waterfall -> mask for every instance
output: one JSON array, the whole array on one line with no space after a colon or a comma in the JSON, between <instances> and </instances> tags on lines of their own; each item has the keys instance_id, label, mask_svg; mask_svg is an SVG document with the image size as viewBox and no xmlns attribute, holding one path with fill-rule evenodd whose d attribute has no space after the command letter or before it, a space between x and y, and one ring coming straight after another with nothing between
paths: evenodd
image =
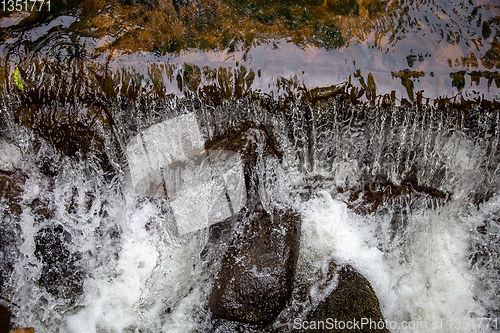
<instances>
[{"instance_id":1,"label":"waterfall","mask_svg":"<svg viewBox=\"0 0 500 333\"><path fill-rule=\"evenodd\" d=\"M2 202L3 210L1 222L2 242L2 295L14 313L13 321L20 326L33 326L43 332L69 332L210 331L212 323L207 301L216 265L217 257L202 259L201 254L208 240L207 228L181 235L176 232L172 208L166 198L140 196L133 189L125 149L130 139L144 129L182 114L194 113L203 138L209 139L231 132L237 132L249 124L270 129L276 146L283 154L281 163L261 159L256 166L264 200L283 200L301 212L304 220L296 280L308 280L311 269L319 269L326 259L333 258L340 263L349 263L371 281L387 321L425 323L428 327L414 328L414 332L438 331L438 324L453 327L453 331L469 331L464 323L478 325L474 331L496 331L499 299L498 220L495 216L498 210L499 154L498 112L394 106L388 109L366 104L357 105L332 99L314 104L297 100L284 104L248 98L228 100L215 107L196 98L174 98L147 105L124 101L108 106L113 123L105 133L102 147L91 146L85 153L68 155L40 131L19 126L12 121L15 103L3 105L5 136L21 151L20 172L8 175L11 189Z\"/></svg>"}]
</instances>

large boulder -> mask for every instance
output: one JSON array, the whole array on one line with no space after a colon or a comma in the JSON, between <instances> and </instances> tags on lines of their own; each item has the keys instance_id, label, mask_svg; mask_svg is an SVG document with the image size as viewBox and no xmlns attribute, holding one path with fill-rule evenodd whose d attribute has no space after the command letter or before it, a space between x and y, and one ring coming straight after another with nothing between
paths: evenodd
<instances>
[{"instance_id":1,"label":"large boulder","mask_svg":"<svg viewBox=\"0 0 500 333\"><path fill-rule=\"evenodd\" d=\"M385 323L376 294L368 280L359 273L350 265L343 266L339 268L332 262L330 270L338 270L338 285L307 317L308 322L325 322L328 318L332 318L337 321L337 327L330 328L326 327L319 332L351 332L353 328L358 329L362 332L389 332L384 326L380 326L380 323Z\"/></svg>"},{"instance_id":2,"label":"large boulder","mask_svg":"<svg viewBox=\"0 0 500 333\"><path fill-rule=\"evenodd\" d=\"M265 211L258 199L248 205L247 209L239 214L236 229L238 234L222 259L221 267L215 279L209 301L210 308L215 316L226 319L246 323L263 324L271 322L285 306L291 294L293 287L293 283L299 248L300 224L301 219L299 214L289 209L275 209L271 212Z\"/></svg>"},{"instance_id":3,"label":"large boulder","mask_svg":"<svg viewBox=\"0 0 500 333\"><path fill-rule=\"evenodd\" d=\"M333 261L328 261L322 270L314 274L311 282L297 284L292 295L293 302L280 316L274 324L275 332L329 332L377 332L388 333L377 297L369 281L358 272L351 265L338 265Z\"/></svg>"}]
</instances>

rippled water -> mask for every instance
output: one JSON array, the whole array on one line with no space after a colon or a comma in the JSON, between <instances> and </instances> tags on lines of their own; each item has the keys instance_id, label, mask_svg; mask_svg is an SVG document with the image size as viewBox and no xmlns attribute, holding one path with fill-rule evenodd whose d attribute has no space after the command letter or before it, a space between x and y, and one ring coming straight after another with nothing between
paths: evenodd
<instances>
[{"instance_id":1,"label":"rippled water","mask_svg":"<svg viewBox=\"0 0 500 333\"><path fill-rule=\"evenodd\" d=\"M107 62L134 72L149 73L152 65L171 66L174 73L165 79L166 93L184 94L186 90L177 87L177 75L186 63L197 67L194 81L211 81L207 70L221 69L231 73L241 66L254 73L248 84L254 90L279 93L281 78L296 81L298 86L311 88L335 85L347 81L368 91L366 98L374 101L394 91L397 100L416 100L418 92L423 92L423 97L433 100L439 97L498 100L499 36L499 5L489 1L470 1L457 4L451 1L362 1L290 2L261 3L257 0L239 2L214 0L188 2L166 1L131 3L62 2L52 7L51 11L10 13L4 10L2 21L2 52L8 65L5 80L17 65L25 77L31 77L37 63L53 60L69 65L73 62L94 60L108 69ZM190 85L188 89L195 93L199 87ZM216 79L225 81L229 79L220 74Z\"/></svg>"}]
</instances>

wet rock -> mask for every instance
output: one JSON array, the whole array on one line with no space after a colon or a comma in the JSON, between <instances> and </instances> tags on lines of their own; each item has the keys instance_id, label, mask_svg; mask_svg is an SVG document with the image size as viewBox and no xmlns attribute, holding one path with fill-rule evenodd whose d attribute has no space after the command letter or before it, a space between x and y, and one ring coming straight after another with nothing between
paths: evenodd
<instances>
[{"instance_id":1,"label":"wet rock","mask_svg":"<svg viewBox=\"0 0 500 333\"><path fill-rule=\"evenodd\" d=\"M8 333L10 328L10 311L8 308L1 305L0 306L0 333Z\"/></svg>"},{"instance_id":2,"label":"wet rock","mask_svg":"<svg viewBox=\"0 0 500 333\"><path fill-rule=\"evenodd\" d=\"M220 270L215 279L209 301L210 308L215 316L234 321L257 324L268 323L274 319L284 307L292 291L294 277L299 248L300 224L300 215L293 211L276 209L270 213L264 210L260 201L255 200L247 209L239 214L238 220L240 231L233 243L223 257Z\"/></svg>"},{"instance_id":3,"label":"wet rock","mask_svg":"<svg viewBox=\"0 0 500 333\"><path fill-rule=\"evenodd\" d=\"M207 241L204 248L200 254L201 259L206 262L209 268L213 267L217 262L217 258L222 258L227 249L230 244L233 237L233 231L237 221L237 215L233 215L223 221L212 224L208 229L208 234Z\"/></svg>"},{"instance_id":4,"label":"wet rock","mask_svg":"<svg viewBox=\"0 0 500 333\"><path fill-rule=\"evenodd\" d=\"M28 328L23 328L14 330L9 332L10 333L35 333L35 332L34 328L30 327Z\"/></svg>"},{"instance_id":5,"label":"wet rock","mask_svg":"<svg viewBox=\"0 0 500 333\"><path fill-rule=\"evenodd\" d=\"M83 293L83 273L81 269L77 264L78 259L80 259L78 254L70 252L66 244L71 243L71 234L60 225L53 228L48 227L39 231L35 237L35 254L38 259L42 261L42 270L40 278L38 281L39 285L45 288L48 292L54 296L69 300L73 300Z\"/></svg>"},{"instance_id":6,"label":"wet rock","mask_svg":"<svg viewBox=\"0 0 500 333\"><path fill-rule=\"evenodd\" d=\"M4 199L9 211L11 212L20 214L22 211L20 204L24 184L27 178L25 174L18 170L14 172L0 172L0 198Z\"/></svg>"},{"instance_id":7,"label":"wet rock","mask_svg":"<svg viewBox=\"0 0 500 333\"><path fill-rule=\"evenodd\" d=\"M106 133L111 129L112 120L108 115L106 106L102 105L95 98L88 103L81 100L76 101L77 97L84 93L73 90L85 85L81 81L76 82L66 77L58 84L58 92L49 92L51 88L44 86L40 89L32 88L42 83L26 82L26 86L31 86L20 95L21 99L20 106L14 109L14 120L16 124L29 128L35 133L49 142L64 155L73 157L86 154L90 152L103 151ZM60 103L66 97L66 102ZM100 157L105 158L105 154Z\"/></svg>"},{"instance_id":8,"label":"wet rock","mask_svg":"<svg viewBox=\"0 0 500 333\"><path fill-rule=\"evenodd\" d=\"M348 195L344 200L349 208L360 214L369 214L375 212L382 205L393 201L398 198L405 198L413 202L419 198L433 198L443 200L448 200L450 196L448 193L429 187L417 185L415 181L409 181L403 182L399 185L394 184L386 180L375 181L366 184L361 190L354 190L338 189L339 193L344 193Z\"/></svg>"},{"instance_id":9,"label":"wet rock","mask_svg":"<svg viewBox=\"0 0 500 333\"><path fill-rule=\"evenodd\" d=\"M263 328L258 325L254 325L250 324L218 319L213 321L213 327L210 333L238 333L242 332L247 333L266 333L273 331L269 328Z\"/></svg>"},{"instance_id":10,"label":"wet rock","mask_svg":"<svg viewBox=\"0 0 500 333\"><path fill-rule=\"evenodd\" d=\"M8 280L14 270L15 264L19 256L19 244L22 237L21 233L12 221L12 219L8 217L4 217L0 222L0 291L0 295L5 295L4 285Z\"/></svg>"},{"instance_id":11,"label":"wet rock","mask_svg":"<svg viewBox=\"0 0 500 333\"><path fill-rule=\"evenodd\" d=\"M228 133L223 136L215 138L205 143L205 149L210 150L227 150L239 153L244 164L244 175L248 198L254 198L254 193L258 186L258 180L255 174L255 170L258 159L264 157L274 157L281 161L283 156L277 141L272 135L270 130L264 126L255 126L252 124L244 124L239 131Z\"/></svg>"},{"instance_id":12,"label":"wet rock","mask_svg":"<svg viewBox=\"0 0 500 333\"><path fill-rule=\"evenodd\" d=\"M326 264L325 269L315 274L312 282L304 283L298 283L294 289L292 296L292 300L286 310L282 312L277 320L273 325L275 332L306 332L312 330L316 332L390 332L384 327L379 329L375 324L384 320L377 297L368 280L365 278L350 265L340 266L331 261ZM368 327L371 322L373 327ZM360 324L363 319L363 325ZM349 324L349 328L345 326Z\"/></svg>"},{"instance_id":13,"label":"wet rock","mask_svg":"<svg viewBox=\"0 0 500 333\"><path fill-rule=\"evenodd\" d=\"M332 277L334 271L338 270L338 286L308 315L306 320L310 322L316 322L325 321L330 318L336 319L338 323L337 328L320 330L320 332L347 332L352 330L346 328L342 328L341 322L345 323L358 321L360 326L363 319L365 324L366 322L374 324L370 328L367 323L363 327L359 326L361 332L389 332L384 328L380 329L374 325L384 319L380 310L380 306L376 295L368 280L360 274L350 265L339 267L331 262L329 273Z\"/></svg>"},{"instance_id":14,"label":"wet rock","mask_svg":"<svg viewBox=\"0 0 500 333\"><path fill-rule=\"evenodd\" d=\"M210 150L228 150L240 153L245 164L247 164L256 159L259 154L265 156L270 156L277 157L280 161L283 155L277 142L276 138L272 135L272 131L265 126L256 126L255 124L245 123L229 133L213 138L205 143L205 149Z\"/></svg>"}]
</instances>

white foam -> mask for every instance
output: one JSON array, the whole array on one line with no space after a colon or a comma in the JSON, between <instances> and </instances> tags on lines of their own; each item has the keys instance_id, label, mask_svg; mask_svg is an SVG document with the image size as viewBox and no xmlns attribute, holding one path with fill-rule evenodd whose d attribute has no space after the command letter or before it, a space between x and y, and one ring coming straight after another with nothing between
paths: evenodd
<instances>
[{"instance_id":1,"label":"white foam","mask_svg":"<svg viewBox=\"0 0 500 333\"><path fill-rule=\"evenodd\" d=\"M304 204L302 209L304 216L301 249L301 260L313 261L317 265L331 257L339 264L348 263L352 265L370 281L379 299L385 319L399 325L397 329L391 329L392 332L443 332L437 323L450 324L452 320L470 323L472 318L484 316L484 310L474 298L473 291L474 279L467 267L468 241L468 227L457 215L458 208L456 204L447 205L435 211L415 212L410 216L409 232L401 248L396 251L384 253L377 248L377 240L384 242L383 228L374 226L384 221L376 221L373 216L361 216L349 211L344 203L331 198L327 192L321 192L319 197ZM405 322L421 323L414 330L402 329L401 325ZM450 332L471 332L468 328L454 326L453 329L443 330Z\"/></svg>"},{"instance_id":2,"label":"white foam","mask_svg":"<svg viewBox=\"0 0 500 333\"><path fill-rule=\"evenodd\" d=\"M156 212L152 206L147 205L141 210L136 210L123 224L124 229L122 235L123 242L117 265L115 269L115 276L107 276L87 279L84 284L85 296L85 307L76 314L67 319L68 331L73 333L96 333L99 326L107 332L121 332L126 328L136 323L139 318L139 313L136 308L147 285L147 281L152 275L153 270L157 265L158 253L154 244L155 238L150 236L145 229L145 225L149 217Z\"/></svg>"}]
</instances>

